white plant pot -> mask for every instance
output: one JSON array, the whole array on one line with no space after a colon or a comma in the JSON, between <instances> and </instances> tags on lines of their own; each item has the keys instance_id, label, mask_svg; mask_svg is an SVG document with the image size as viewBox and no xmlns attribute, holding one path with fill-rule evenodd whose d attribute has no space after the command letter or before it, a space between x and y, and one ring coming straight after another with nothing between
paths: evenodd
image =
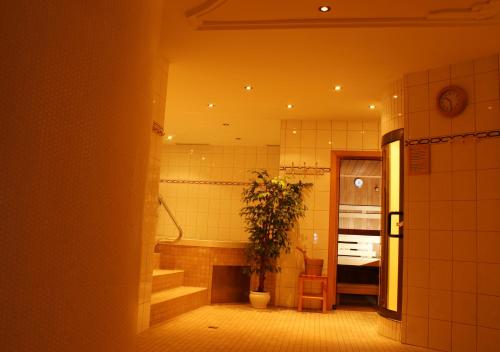
<instances>
[{"instance_id":1,"label":"white plant pot","mask_svg":"<svg viewBox=\"0 0 500 352\"><path fill-rule=\"evenodd\" d=\"M262 292L250 291L249 297L251 305L255 308L260 309L265 309L267 306L270 300L270 293L268 292Z\"/></svg>"}]
</instances>

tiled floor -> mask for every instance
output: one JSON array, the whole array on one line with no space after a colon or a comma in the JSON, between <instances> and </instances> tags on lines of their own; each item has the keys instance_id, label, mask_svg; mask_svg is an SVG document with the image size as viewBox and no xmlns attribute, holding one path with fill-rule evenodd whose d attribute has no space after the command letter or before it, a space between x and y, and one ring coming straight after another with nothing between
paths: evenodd
<instances>
[{"instance_id":1,"label":"tiled floor","mask_svg":"<svg viewBox=\"0 0 500 352\"><path fill-rule=\"evenodd\" d=\"M203 307L172 319L141 334L139 338L139 352L159 351L178 352L227 351L242 351L302 352L306 351L317 352L329 351L354 352L372 351L377 352L392 352L428 351L428 350L400 344L378 335L376 331L376 313L372 312L338 310L325 314L306 312L300 313L293 310L278 309L256 310L244 305L214 305Z\"/></svg>"}]
</instances>

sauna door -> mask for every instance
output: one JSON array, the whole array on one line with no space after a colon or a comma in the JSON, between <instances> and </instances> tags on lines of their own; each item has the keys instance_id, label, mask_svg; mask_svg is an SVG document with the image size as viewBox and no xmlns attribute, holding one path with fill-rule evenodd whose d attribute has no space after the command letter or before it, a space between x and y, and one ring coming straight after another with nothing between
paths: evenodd
<instances>
[{"instance_id":1,"label":"sauna door","mask_svg":"<svg viewBox=\"0 0 500 352\"><path fill-rule=\"evenodd\" d=\"M401 321L402 293L403 237L403 132L403 128L389 133L382 137L382 175L383 179L382 184L382 207L381 240L382 251L381 256L381 261L379 303L379 313L383 316Z\"/></svg>"}]
</instances>

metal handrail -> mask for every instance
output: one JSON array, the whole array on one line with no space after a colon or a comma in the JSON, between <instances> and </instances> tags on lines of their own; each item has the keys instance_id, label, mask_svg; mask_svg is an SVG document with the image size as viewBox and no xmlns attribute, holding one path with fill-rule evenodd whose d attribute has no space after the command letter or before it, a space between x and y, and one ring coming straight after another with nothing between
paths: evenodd
<instances>
[{"instance_id":1,"label":"metal handrail","mask_svg":"<svg viewBox=\"0 0 500 352\"><path fill-rule=\"evenodd\" d=\"M174 243L180 241L183 235L183 231L182 229L176 220L174 216L164 200L160 194L158 198L159 203L166 211L170 217L177 228L178 230L178 237L172 240L169 239L165 240L161 240L157 242L157 244L166 243Z\"/></svg>"}]
</instances>

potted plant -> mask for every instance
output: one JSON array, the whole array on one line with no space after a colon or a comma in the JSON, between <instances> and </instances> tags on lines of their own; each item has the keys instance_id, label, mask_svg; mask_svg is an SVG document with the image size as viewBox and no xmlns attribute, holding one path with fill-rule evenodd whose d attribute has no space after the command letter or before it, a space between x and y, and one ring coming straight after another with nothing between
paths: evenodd
<instances>
[{"instance_id":1,"label":"potted plant","mask_svg":"<svg viewBox=\"0 0 500 352\"><path fill-rule=\"evenodd\" d=\"M305 208L303 200L303 191L313 184L303 182L289 183L286 177L277 177L271 178L266 170L254 171L255 179L243 190L242 198L244 205L240 213L244 220L249 237L249 242L246 248L247 259L250 266L249 273L258 275L258 288L254 291L250 291L250 301L255 308L265 308L270 300L270 293L265 291L266 272L279 272L280 268L277 261L282 251L290 252L290 242L288 233L294 226L299 217L304 216Z\"/></svg>"}]
</instances>

